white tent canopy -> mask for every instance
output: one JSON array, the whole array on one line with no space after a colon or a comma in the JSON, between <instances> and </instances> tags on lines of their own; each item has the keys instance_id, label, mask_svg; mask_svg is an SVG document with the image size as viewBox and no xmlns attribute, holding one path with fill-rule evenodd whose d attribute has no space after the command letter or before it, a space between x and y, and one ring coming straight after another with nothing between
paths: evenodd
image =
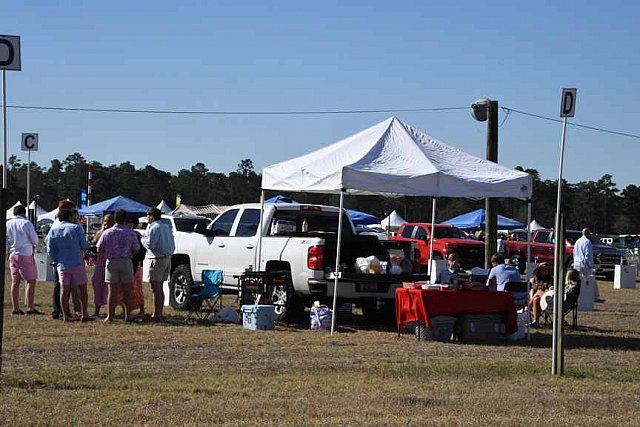
<instances>
[{"instance_id":1,"label":"white tent canopy","mask_svg":"<svg viewBox=\"0 0 640 427\"><path fill-rule=\"evenodd\" d=\"M161 202L155 207L157 208L164 214L170 213L173 209L163 200L161 200Z\"/></svg>"},{"instance_id":2,"label":"white tent canopy","mask_svg":"<svg viewBox=\"0 0 640 427\"><path fill-rule=\"evenodd\" d=\"M532 231L539 229L543 229L547 228L545 227L535 220L534 220L530 222L529 228L530 232L534 232Z\"/></svg>"},{"instance_id":3,"label":"white tent canopy","mask_svg":"<svg viewBox=\"0 0 640 427\"><path fill-rule=\"evenodd\" d=\"M29 205L28 209L32 209L36 211L35 212L36 218L47 213L47 211L39 205L35 203L37 202L34 199Z\"/></svg>"},{"instance_id":4,"label":"white tent canopy","mask_svg":"<svg viewBox=\"0 0 640 427\"><path fill-rule=\"evenodd\" d=\"M16 206L19 206L23 204L19 201L18 201L6 211L6 219L10 219L14 217L13 211Z\"/></svg>"},{"instance_id":5,"label":"white tent canopy","mask_svg":"<svg viewBox=\"0 0 640 427\"><path fill-rule=\"evenodd\" d=\"M367 195L396 195L462 197L482 198L487 197L505 197L527 199L532 195L532 177L525 173L473 156L434 138L424 132L405 123L394 116L386 120L345 139L313 152L263 169L262 180L262 189L293 192L339 193L341 210L345 193ZM342 219L339 215L335 271L339 271ZM334 274L333 307L335 313L339 274ZM333 334L335 320L334 315L331 330Z\"/></svg>"},{"instance_id":6,"label":"white tent canopy","mask_svg":"<svg viewBox=\"0 0 640 427\"><path fill-rule=\"evenodd\" d=\"M386 217L381 221L381 225L388 230L396 230L403 224L408 222L403 218L394 210Z\"/></svg>"},{"instance_id":7,"label":"white tent canopy","mask_svg":"<svg viewBox=\"0 0 640 427\"><path fill-rule=\"evenodd\" d=\"M525 173L473 156L434 138L394 117L393 117L329 146L299 157L267 167L263 171L262 188L280 191L339 193L343 190L349 194L434 196L483 198L490 197L530 198L532 193L532 177Z\"/></svg>"},{"instance_id":8,"label":"white tent canopy","mask_svg":"<svg viewBox=\"0 0 640 427\"><path fill-rule=\"evenodd\" d=\"M51 211L37 216L37 220L38 222L43 221L55 221L56 217L58 213L59 209L57 206L55 209Z\"/></svg>"}]
</instances>

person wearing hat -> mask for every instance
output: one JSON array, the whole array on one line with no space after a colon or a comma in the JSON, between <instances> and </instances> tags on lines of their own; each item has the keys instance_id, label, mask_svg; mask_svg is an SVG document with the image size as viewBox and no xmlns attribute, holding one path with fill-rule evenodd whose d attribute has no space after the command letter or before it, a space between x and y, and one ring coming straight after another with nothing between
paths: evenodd
<instances>
[{"instance_id":1,"label":"person wearing hat","mask_svg":"<svg viewBox=\"0 0 640 427\"><path fill-rule=\"evenodd\" d=\"M539 319L541 312L541 308L540 301L543 296L548 290L553 289L553 278L551 265L545 262L544 262L539 265L535 269L530 280L531 287L530 294L529 309L533 316L533 320L530 325L533 327L539 327Z\"/></svg>"}]
</instances>

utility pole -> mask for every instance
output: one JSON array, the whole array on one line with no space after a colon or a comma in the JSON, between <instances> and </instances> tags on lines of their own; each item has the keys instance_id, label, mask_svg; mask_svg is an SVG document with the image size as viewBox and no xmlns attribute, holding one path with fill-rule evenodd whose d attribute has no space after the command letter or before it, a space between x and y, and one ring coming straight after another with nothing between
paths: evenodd
<instances>
[{"instance_id":1,"label":"utility pole","mask_svg":"<svg viewBox=\"0 0 640 427\"><path fill-rule=\"evenodd\" d=\"M494 101L486 98L482 98L471 104L471 115L478 121L487 121L486 159L493 162L497 163L498 159L498 101ZM485 198L485 269L491 268L491 255L496 252L497 246L497 200L490 198Z\"/></svg>"},{"instance_id":2,"label":"utility pole","mask_svg":"<svg viewBox=\"0 0 640 427\"><path fill-rule=\"evenodd\" d=\"M485 198L485 268L491 268L491 256L497 251L497 200L494 198ZM487 128L486 159L496 163L498 162L498 101L491 100L488 105Z\"/></svg>"}]
</instances>

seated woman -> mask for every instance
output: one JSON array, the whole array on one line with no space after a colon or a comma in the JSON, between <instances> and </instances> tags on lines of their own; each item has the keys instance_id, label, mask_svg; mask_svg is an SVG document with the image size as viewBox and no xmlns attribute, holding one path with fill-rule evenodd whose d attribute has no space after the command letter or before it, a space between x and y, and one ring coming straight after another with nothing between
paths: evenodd
<instances>
[{"instance_id":1,"label":"seated woman","mask_svg":"<svg viewBox=\"0 0 640 427\"><path fill-rule=\"evenodd\" d=\"M533 314L533 320L531 323L531 327L539 327L539 318L541 313L540 300L545 292L553 288L553 281L552 270L550 264L544 262L536 267L530 280L531 285L530 296L529 309Z\"/></svg>"},{"instance_id":2,"label":"seated woman","mask_svg":"<svg viewBox=\"0 0 640 427\"><path fill-rule=\"evenodd\" d=\"M455 275L461 273L467 273L459 267L458 255L455 253L450 253L447 258L447 269L440 271L437 275L436 279L436 283L443 284L452 284L452 280Z\"/></svg>"}]
</instances>

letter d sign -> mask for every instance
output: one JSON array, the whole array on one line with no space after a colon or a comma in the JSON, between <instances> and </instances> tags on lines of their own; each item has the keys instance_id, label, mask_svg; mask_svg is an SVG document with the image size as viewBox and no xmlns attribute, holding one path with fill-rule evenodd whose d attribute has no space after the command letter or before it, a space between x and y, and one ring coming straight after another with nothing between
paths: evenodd
<instances>
[{"instance_id":1,"label":"letter d sign","mask_svg":"<svg viewBox=\"0 0 640 427\"><path fill-rule=\"evenodd\" d=\"M574 117L575 111L576 102L577 90L576 88L563 88L561 103L560 117Z\"/></svg>"}]
</instances>

